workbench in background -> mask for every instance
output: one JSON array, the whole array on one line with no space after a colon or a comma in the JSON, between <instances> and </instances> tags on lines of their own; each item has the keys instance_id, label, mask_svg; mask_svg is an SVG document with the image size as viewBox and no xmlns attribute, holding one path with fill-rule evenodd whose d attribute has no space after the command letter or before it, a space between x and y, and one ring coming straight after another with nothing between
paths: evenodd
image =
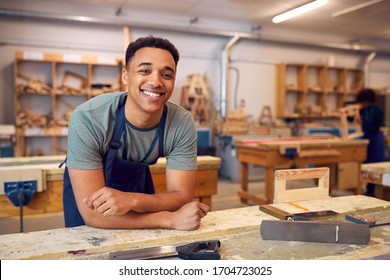
<instances>
[{"instance_id":1,"label":"workbench in background","mask_svg":"<svg viewBox=\"0 0 390 280\"><path fill-rule=\"evenodd\" d=\"M293 166L306 166L310 164L318 166L326 166L330 167L331 178L335 176L336 167L339 163L346 162L356 162L358 169L356 194L362 194L360 178L360 171L362 162L366 160L368 140L343 140L339 138L305 137L292 137L290 138L264 139L262 140L243 140L235 142L237 149L237 157L240 162L240 188L239 195L244 204L248 200L252 200L259 204L267 204L273 202L274 192L274 173L277 168L289 169ZM248 167L251 163L265 168L265 195L261 196L254 194L248 193ZM288 154L290 149L293 154Z\"/></svg>"},{"instance_id":2,"label":"workbench in background","mask_svg":"<svg viewBox=\"0 0 390 280\"><path fill-rule=\"evenodd\" d=\"M371 228L371 237L368 245L324 243L296 242L261 240L260 227L262 220L277 220L276 218L260 211L258 206L248 207L211 212L202 220L200 229L195 231L183 231L162 229L120 230L99 229L85 226L58 229L36 232L0 235L0 259L4 260L9 259L107 259L110 252L140 248L217 239L221 241L221 258L225 260L248 260L263 259L267 260L308 259L377 259L390 258L390 226L382 226ZM390 202L364 196L346 196L342 197L301 201L298 203L312 211L331 210L341 213L329 219L347 222L344 218L344 213L367 215L375 215L378 222L390 221ZM280 203L273 206L290 213L299 213L299 209L287 203Z\"/></svg>"},{"instance_id":3,"label":"workbench in background","mask_svg":"<svg viewBox=\"0 0 390 280\"><path fill-rule=\"evenodd\" d=\"M362 181L365 183L369 183L376 184L375 196L380 199L390 201L390 162L381 162L379 163L367 163L362 165L361 176L362 174Z\"/></svg>"},{"instance_id":4,"label":"workbench in background","mask_svg":"<svg viewBox=\"0 0 390 280\"><path fill-rule=\"evenodd\" d=\"M25 215L34 214L39 214L63 211L62 195L63 189L63 178L64 166L59 168L60 163L64 160L64 156L45 156L43 157L31 157L9 158L0 159L0 180L1 186L3 181L15 181L36 179L38 183L37 187L38 191L23 210ZM210 206L212 195L217 194L218 178L218 173L221 163L220 158L211 156L197 156L197 167L196 182L194 198ZM150 168L156 192L162 192L166 191L166 180L165 176L166 158L160 158L155 165L151 165ZM19 216L19 208L14 206L5 194L3 187L0 190L0 217Z\"/></svg>"}]
</instances>

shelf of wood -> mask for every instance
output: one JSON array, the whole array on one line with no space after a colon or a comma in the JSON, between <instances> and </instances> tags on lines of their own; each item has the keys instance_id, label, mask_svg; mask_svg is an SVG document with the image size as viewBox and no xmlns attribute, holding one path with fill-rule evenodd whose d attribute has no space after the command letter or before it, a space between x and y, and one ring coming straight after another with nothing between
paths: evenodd
<instances>
[{"instance_id":1,"label":"shelf of wood","mask_svg":"<svg viewBox=\"0 0 390 280\"><path fill-rule=\"evenodd\" d=\"M14 72L15 108L17 132L15 152L15 156L36 155L27 142L31 139L38 137L51 137L51 148L48 154L53 155L64 152L63 146L60 150L58 145L67 146L64 142L65 131L70 114L78 105L97 95L112 91L118 91L122 88L120 76L122 60L115 57L72 54L66 54L39 52L27 52L17 51L15 55ZM97 93L92 86L96 84L112 85ZM48 149L47 143L42 143L42 148ZM33 154L26 154L27 147ZM40 100L39 98L50 98L50 100L44 99Z\"/></svg>"},{"instance_id":2,"label":"shelf of wood","mask_svg":"<svg viewBox=\"0 0 390 280\"><path fill-rule=\"evenodd\" d=\"M325 65L316 65L291 63L289 64L280 64L276 65L276 88L275 101L276 115L279 117L320 117L334 117L339 108L345 106L346 102L354 101L357 93L363 87L364 75L364 71L360 69L356 69L339 67L332 67Z\"/></svg>"}]
</instances>

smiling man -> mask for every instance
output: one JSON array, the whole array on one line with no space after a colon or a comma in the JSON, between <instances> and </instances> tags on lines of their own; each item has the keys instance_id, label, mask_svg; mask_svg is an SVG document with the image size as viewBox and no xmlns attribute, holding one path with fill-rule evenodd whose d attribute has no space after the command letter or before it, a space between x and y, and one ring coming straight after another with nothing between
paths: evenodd
<instances>
[{"instance_id":1,"label":"smiling man","mask_svg":"<svg viewBox=\"0 0 390 280\"><path fill-rule=\"evenodd\" d=\"M190 112L168 101L173 92L179 55L177 49L166 39L151 37L145 37L137 40L129 45L126 54L126 66L122 73L122 82L129 88L127 93L119 92L103 94L88 101L76 108L71 117L69 124L67 162L64 177L64 187L63 200L66 227L72 227L86 224L90 226L102 228L168 228L182 230L193 230L199 228L201 219L210 211L207 205L193 201L196 166L196 131L194 121ZM166 172L167 192L155 194L149 166L155 163L159 157L167 157Z\"/></svg>"}]
</instances>

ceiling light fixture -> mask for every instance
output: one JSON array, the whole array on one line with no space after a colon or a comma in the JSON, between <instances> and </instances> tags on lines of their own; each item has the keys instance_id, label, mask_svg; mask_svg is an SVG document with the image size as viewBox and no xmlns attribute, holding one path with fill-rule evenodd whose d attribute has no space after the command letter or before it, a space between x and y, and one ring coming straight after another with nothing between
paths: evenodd
<instances>
[{"instance_id":1,"label":"ceiling light fixture","mask_svg":"<svg viewBox=\"0 0 390 280\"><path fill-rule=\"evenodd\" d=\"M328 0L316 0L301 6L288 11L274 17L272 20L275 23L279 23L307 12L320 7L328 3Z\"/></svg>"},{"instance_id":2,"label":"ceiling light fixture","mask_svg":"<svg viewBox=\"0 0 390 280\"><path fill-rule=\"evenodd\" d=\"M373 0L371 1L365 2L348 8L335 12L331 14L332 17L336 17L347 13L352 12L359 9L364 8L371 5L384 1L382 0Z\"/></svg>"}]
</instances>

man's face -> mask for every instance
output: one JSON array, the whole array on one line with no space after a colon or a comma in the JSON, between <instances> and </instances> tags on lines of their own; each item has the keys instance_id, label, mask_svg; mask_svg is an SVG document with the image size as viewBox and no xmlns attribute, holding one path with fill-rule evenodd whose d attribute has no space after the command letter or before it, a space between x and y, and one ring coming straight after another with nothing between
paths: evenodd
<instances>
[{"instance_id":1,"label":"man's face","mask_svg":"<svg viewBox=\"0 0 390 280\"><path fill-rule=\"evenodd\" d=\"M171 96L173 91L176 74L176 67L175 62L172 56L168 51L157 48L146 47L137 50L129 62L128 69L123 71L122 76L123 82L128 85L128 97L132 99L134 107L139 113L140 110L149 113L160 112L165 104Z\"/></svg>"}]
</instances>

